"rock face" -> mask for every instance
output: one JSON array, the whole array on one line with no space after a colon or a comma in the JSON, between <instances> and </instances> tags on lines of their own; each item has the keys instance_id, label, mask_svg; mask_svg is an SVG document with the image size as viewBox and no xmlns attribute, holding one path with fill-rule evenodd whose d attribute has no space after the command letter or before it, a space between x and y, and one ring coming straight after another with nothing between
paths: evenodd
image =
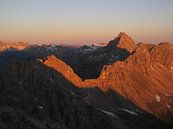
<instances>
[{"instance_id":1,"label":"rock face","mask_svg":"<svg viewBox=\"0 0 173 129\"><path fill-rule=\"evenodd\" d=\"M115 91L126 97L137 105L145 110L154 114L161 119L171 121L172 117L173 108L172 110L173 102L172 94L173 88L172 86L173 82L173 73L171 69L173 60L173 46L169 44L164 43L157 45L148 45L140 43L137 46L135 51L123 62L120 61L113 64L114 65L109 65L105 66L99 78L98 79L103 87L110 88Z\"/></svg>"},{"instance_id":2,"label":"rock face","mask_svg":"<svg viewBox=\"0 0 173 129\"><path fill-rule=\"evenodd\" d=\"M44 63L45 65L50 66L55 69L59 72L62 73L67 80L76 85L81 85L79 84L83 81L77 76L79 75L75 74L71 67L64 63L62 60L58 59L53 55L49 57L44 61Z\"/></svg>"},{"instance_id":3,"label":"rock face","mask_svg":"<svg viewBox=\"0 0 173 129\"><path fill-rule=\"evenodd\" d=\"M66 73L62 77L63 70L56 67L55 64L60 65L66 68L66 64L52 56L45 62L50 65L54 65L54 68L57 68L61 73L58 72L51 68L46 66L42 62L33 60L22 61L17 58L14 58L0 64L1 69L0 70L0 128L3 129L11 128L18 129L94 129L140 129L170 129L170 126L157 119L151 115L141 110L134 105L123 97L113 92L109 92L105 93L97 89L81 89L77 88L64 77L68 77ZM70 68L67 68L67 72L68 71L72 72ZM48 61L52 61L52 64L49 64Z\"/></svg>"},{"instance_id":4,"label":"rock face","mask_svg":"<svg viewBox=\"0 0 173 129\"><path fill-rule=\"evenodd\" d=\"M172 127L162 121L172 124L173 116L173 46L169 43L161 43L157 45L140 43L136 45L132 39L124 33L120 33L117 38L111 41L105 46L86 46L79 48L67 48L59 46L46 45L40 46L30 46L22 50L9 51L9 50L0 53L0 128L56 129L76 129L80 128L85 129L106 129L104 128L113 129L171 129Z\"/></svg>"},{"instance_id":5,"label":"rock face","mask_svg":"<svg viewBox=\"0 0 173 129\"><path fill-rule=\"evenodd\" d=\"M0 64L1 67L0 72L0 128L3 129L9 128L20 129L73 129L71 128L78 129L82 128L85 129L92 129L94 128L99 129L106 128L115 129L116 122L114 118L98 110L91 105L84 101L81 94L79 90L77 89L70 83L59 73L58 73L52 69L45 66L41 63L34 61L30 61L24 62L18 61L10 61L5 64ZM119 128L123 127L128 129L128 127L122 124ZM159 123L156 119L156 123L160 124Z\"/></svg>"},{"instance_id":6,"label":"rock face","mask_svg":"<svg viewBox=\"0 0 173 129\"><path fill-rule=\"evenodd\" d=\"M133 41L131 37L129 37L126 33L122 32L119 33L119 34L114 40L110 41L108 45L114 45L116 47L120 48L125 49L130 52L131 52L135 49L136 45L135 47L135 42Z\"/></svg>"},{"instance_id":7,"label":"rock face","mask_svg":"<svg viewBox=\"0 0 173 129\"><path fill-rule=\"evenodd\" d=\"M120 94L128 99L144 110L153 114L159 118L170 122L172 118L173 108L172 110L173 104L173 100L172 96L173 86L172 88L173 80L173 72L172 68L173 56L173 46L168 43L162 43L158 45L154 45L139 43L136 47L132 54L124 61L118 61L110 65L105 65L100 75L97 79L88 79L82 82L77 75L71 70L69 77L67 77L70 82L79 87L98 87L104 91L111 89L116 92ZM47 59L54 64L49 63L48 66L52 67L62 74L66 77L67 72L61 72L63 71L58 69L63 66L58 66L59 68L56 67L57 64L56 61L51 61ZM64 65L64 67L68 72L69 67L68 65ZM45 63L47 65L46 60Z\"/></svg>"},{"instance_id":8,"label":"rock face","mask_svg":"<svg viewBox=\"0 0 173 129\"><path fill-rule=\"evenodd\" d=\"M115 39L109 42L106 46L100 47L99 47L94 51L86 55L82 56L79 58L80 60L79 64L77 64L76 72L83 80L91 78L97 78L100 74L101 70L102 70L104 65L108 64L112 64L117 61L126 59L135 48L135 44L133 40L126 34L122 32L115 38ZM74 66L73 68L75 68Z\"/></svg>"},{"instance_id":9,"label":"rock face","mask_svg":"<svg viewBox=\"0 0 173 129\"><path fill-rule=\"evenodd\" d=\"M6 50L11 51L18 50L22 50L28 47L28 44L23 42L4 42L0 41L0 52Z\"/></svg>"}]
</instances>

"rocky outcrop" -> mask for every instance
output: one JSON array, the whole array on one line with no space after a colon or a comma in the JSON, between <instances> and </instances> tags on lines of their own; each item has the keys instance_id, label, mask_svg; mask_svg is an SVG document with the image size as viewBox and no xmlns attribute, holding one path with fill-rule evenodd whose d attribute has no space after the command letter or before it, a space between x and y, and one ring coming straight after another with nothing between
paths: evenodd
<instances>
[{"instance_id":1,"label":"rocky outcrop","mask_svg":"<svg viewBox=\"0 0 173 129\"><path fill-rule=\"evenodd\" d=\"M101 70L102 70L104 65L112 64L117 61L121 61L126 59L135 48L135 44L133 40L126 34L122 32L114 39L115 40L110 41L107 45L102 47L98 47L96 50L89 54L82 56L79 58L80 62L75 66L72 68L76 68L76 72L83 80L91 78L97 78L100 74Z\"/></svg>"},{"instance_id":2,"label":"rocky outcrop","mask_svg":"<svg viewBox=\"0 0 173 129\"><path fill-rule=\"evenodd\" d=\"M132 55L123 62L120 61L115 63L112 65L105 66L99 78L97 79L101 82L102 86L110 88L124 96L133 102L137 105L145 110L154 114L161 119L171 121L172 117L173 108L173 98L171 97L173 94L169 91L173 91L172 82L173 84L173 73L171 69L173 60L173 52L172 45L165 43L157 45L148 45L141 43L136 46L136 49ZM158 100L159 97L159 102Z\"/></svg>"},{"instance_id":3,"label":"rocky outcrop","mask_svg":"<svg viewBox=\"0 0 173 129\"><path fill-rule=\"evenodd\" d=\"M53 55L48 57L47 58L44 62L43 60L43 62L45 65L50 67L54 69L60 73L63 74L63 75L65 78L76 86L82 88L80 87L85 87L85 88L89 87L93 87L97 86L97 81L96 83L95 79L93 79L82 81L80 77L74 72L72 68L61 60L57 58Z\"/></svg>"},{"instance_id":4,"label":"rocky outcrop","mask_svg":"<svg viewBox=\"0 0 173 129\"><path fill-rule=\"evenodd\" d=\"M53 55L49 57L47 57L47 58L44 62L44 64L53 68L59 72L63 74L66 79L76 85L81 85L79 84L83 81L78 77L77 73L76 75L70 66L69 66L61 60L57 58Z\"/></svg>"},{"instance_id":5,"label":"rocky outcrop","mask_svg":"<svg viewBox=\"0 0 173 129\"><path fill-rule=\"evenodd\" d=\"M63 65L56 66L58 65L57 60L54 56L51 61L50 59L47 60L53 63L44 63L47 65L54 68L59 72L63 74L68 80L78 87L98 87L104 91L108 91L110 89L120 94L128 99L144 110L153 114L159 118L167 121L171 121L172 117L173 107L173 99L171 96L173 95L171 91L173 91L172 82L173 84L173 70L172 72L173 52L172 45L167 43L163 43L158 45L155 45L139 43L136 47L132 54L124 61L118 61L110 65L105 65L100 75L97 79L87 79L83 81L70 69L69 75L67 76L68 71L69 67L68 65ZM63 68L67 70L59 70Z\"/></svg>"},{"instance_id":6,"label":"rocky outcrop","mask_svg":"<svg viewBox=\"0 0 173 129\"><path fill-rule=\"evenodd\" d=\"M0 127L9 127L10 124L14 128L22 128L26 127L35 129L36 128L52 128L50 129L59 128L109 128L128 129L133 128L154 129L164 128L168 127L151 115L152 114L163 120L172 123L173 113L173 54L173 45L166 43L162 43L158 45L140 43L135 46L132 39L124 33L120 33L117 38L109 43L107 46L90 48L86 46L84 47L73 49L69 49L58 46L31 46L24 50L15 52L7 51L0 54L0 93ZM145 110L151 114L146 114ZM136 105L142 109L137 108L135 105ZM36 62L34 58L40 58L36 60ZM74 70L70 67L76 68Z\"/></svg>"},{"instance_id":7,"label":"rocky outcrop","mask_svg":"<svg viewBox=\"0 0 173 129\"><path fill-rule=\"evenodd\" d=\"M70 71L69 74L62 75L65 70L66 66L63 62L57 59L53 55L46 61L47 65L54 66L53 69L43 64L43 60L32 60L22 61L15 58L9 60L3 63L0 63L0 126L1 129L13 128L16 129L94 129L137 129L169 129L172 127L157 119L151 115L141 110L134 105L123 97L113 92L103 92L98 89L91 88L89 89L81 89L77 88L71 83L67 80L70 74L73 76L70 68L67 68L66 71ZM59 72L55 71L54 69L61 71ZM56 64L60 66L60 67L55 66ZM49 63L48 61L53 62Z\"/></svg>"},{"instance_id":8,"label":"rocky outcrop","mask_svg":"<svg viewBox=\"0 0 173 129\"><path fill-rule=\"evenodd\" d=\"M21 42L4 42L0 41L0 52L7 50L10 51L19 50L23 50L29 46L27 43Z\"/></svg>"},{"instance_id":9,"label":"rocky outcrop","mask_svg":"<svg viewBox=\"0 0 173 129\"><path fill-rule=\"evenodd\" d=\"M119 34L114 40L110 41L108 45L109 45L120 48L125 49L130 52L132 52L135 48L135 46L136 48L135 43L130 36L129 36L125 33L124 32L120 32Z\"/></svg>"},{"instance_id":10,"label":"rocky outcrop","mask_svg":"<svg viewBox=\"0 0 173 129\"><path fill-rule=\"evenodd\" d=\"M18 129L73 129L94 129L92 128L100 129L104 129L106 128L115 129L118 122L122 125L117 128L123 128L128 129L128 126L122 124L122 120L116 122L115 118L108 115L98 110L93 106L89 104L83 99L79 89L77 89L60 74L52 69L47 67L41 63L36 61L31 61L23 62L17 60L13 60L5 64L0 64L1 67L0 72L0 126L1 129L11 128ZM155 122L159 124L159 121L155 119ZM162 123L161 126L168 126Z\"/></svg>"}]
</instances>

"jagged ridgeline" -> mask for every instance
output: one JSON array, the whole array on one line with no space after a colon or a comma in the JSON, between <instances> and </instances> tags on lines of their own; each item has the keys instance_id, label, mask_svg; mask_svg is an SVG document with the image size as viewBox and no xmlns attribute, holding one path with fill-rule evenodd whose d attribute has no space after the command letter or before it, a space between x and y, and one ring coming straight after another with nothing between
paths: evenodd
<instances>
[{"instance_id":1,"label":"jagged ridgeline","mask_svg":"<svg viewBox=\"0 0 173 129\"><path fill-rule=\"evenodd\" d=\"M140 43L136 45L132 38L122 31L115 39L106 44L77 47L71 46L47 45L31 45L24 43L10 43L0 42L0 117L0 128L4 129L8 128L21 129L86 129L143 129L171 129L173 120L173 71L173 45L169 43L161 43L157 45Z\"/></svg>"}]
</instances>

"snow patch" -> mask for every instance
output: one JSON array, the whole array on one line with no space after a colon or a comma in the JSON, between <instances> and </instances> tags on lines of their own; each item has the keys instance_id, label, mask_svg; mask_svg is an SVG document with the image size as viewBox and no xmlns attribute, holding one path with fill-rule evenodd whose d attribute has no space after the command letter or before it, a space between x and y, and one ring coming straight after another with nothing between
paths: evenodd
<instances>
[{"instance_id":1,"label":"snow patch","mask_svg":"<svg viewBox=\"0 0 173 129\"><path fill-rule=\"evenodd\" d=\"M163 94L166 96L169 97L172 95L170 95L166 93L167 94Z\"/></svg>"},{"instance_id":2,"label":"snow patch","mask_svg":"<svg viewBox=\"0 0 173 129\"><path fill-rule=\"evenodd\" d=\"M19 85L22 85L22 83L23 82L19 81Z\"/></svg>"},{"instance_id":3,"label":"snow patch","mask_svg":"<svg viewBox=\"0 0 173 129\"><path fill-rule=\"evenodd\" d=\"M51 78L50 77L50 81L54 82L55 81Z\"/></svg>"},{"instance_id":4,"label":"snow patch","mask_svg":"<svg viewBox=\"0 0 173 129\"><path fill-rule=\"evenodd\" d=\"M38 108L42 110L43 110L43 106L39 105Z\"/></svg>"},{"instance_id":5,"label":"snow patch","mask_svg":"<svg viewBox=\"0 0 173 129\"><path fill-rule=\"evenodd\" d=\"M156 102L160 102L161 100L160 96L159 95L155 95Z\"/></svg>"},{"instance_id":6,"label":"snow patch","mask_svg":"<svg viewBox=\"0 0 173 129\"><path fill-rule=\"evenodd\" d=\"M171 66L171 70L173 70L173 66Z\"/></svg>"},{"instance_id":7,"label":"snow patch","mask_svg":"<svg viewBox=\"0 0 173 129\"><path fill-rule=\"evenodd\" d=\"M38 97L35 97L35 100L38 101Z\"/></svg>"},{"instance_id":8,"label":"snow patch","mask_svg":"<svg viewBox=\"0 0 173 129\"><path fill-rule=\"evenodd\" d=\"M116 118L119 119L119 117L110 112L103 110L98 110L108 115Z\"/></svg>"},{"instance_id":9,"label":"snow patch","mask_svg":"<svg viewBox=\"0 0 173 129\"><path fill-rule=\"evenodd\" d=\"M171 109L171 106L168 104L166 104L167 108Z\"/></svg>"},{"instance_id":10,"label":"snow patch","mask_svg":"<svg viewBox=\"0 0 173 129\"><path fill-rule=\"evenodd\" d=\"M128 110L129 109L119 109L120 111L124 111L130 114L134 115L138 115L136 112Z\"/></svg>"},{"instance_id":11,"label":"snow patch","mask_svg":"<svg viewBox=\"0 0 173 129\"><path fill-rule=\"evenodd\" d=\"M76 94L72 91L69 92L74 96L76 96Z\"/></svg>"}]
</instances>

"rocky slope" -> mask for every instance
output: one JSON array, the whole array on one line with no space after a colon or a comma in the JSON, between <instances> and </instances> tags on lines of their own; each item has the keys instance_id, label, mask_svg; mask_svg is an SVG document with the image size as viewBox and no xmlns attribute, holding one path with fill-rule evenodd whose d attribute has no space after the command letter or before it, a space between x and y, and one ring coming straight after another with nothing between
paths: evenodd
<instances>
[{"instance_id":1,"label":"rocky slope","mask_svg":"<svg viewBox=\"0 0 173 129\"><path fill-rule=\"evenodd\" d=\"M79 87L98 87L104 91L111 89L116 92L120 94L128 99L144 110L153 114L159 118L168 122L172 122L173 112L173 86L172 88L173 80L173 45L166 43L162 43L158 45L147 44L139 43L136 47L133 52L129 52L129 56L123 61L118 61L110 65L105 65L101 72L100 76L96 79L88 79L83 81L71 70L70 75L69 73L68 77L65 75L69 72L62 72L62 67L58 65L58 61L52 61L49 57L45 63L45 64L53 68L62 73L71 82L75 85ZM64 65L63 69L69 69L69 65L63 64ZM102 49L107 49L110 47L110 43L107 47L103 47ZM50 63L53 62L53 64ZM127 47L128 49L128 44Z\"/></svg>"},{"instance_id":2,"label":"rocky slope","mask_svg":"<svg viewBox=\"0 0 173 129\"><path fill-rule=\"evenodd\" d=\"M130 52L132 52L135 48L135 46L136 48L135 43L130 36L129 36L125 33L124 32L120 32L119 34L114 40L110 41L108 45L114 45L116 47L124 49Z\"/></svg>"},{"instance_id":3,"label":"rocky slope","mask_svg":"<svg viewBox=\"0 0 173 129\"><path fill-rule=\"evenodd\" d=\"M5 50L11 51L18 50L22 50L28 47L29 45L27 43L21 42L4 42L0 41L0 52L4 51Z\"/></svg>"},{"instance_id":4,"label":"rocky slope","mask_svg":"<svg viewBox=\"0 0 173 129\"><path fill-rule=\"evenodd\" d=\"M105 88L110 88L115 91L126 97L137 105L145 110L154 114L158 117L164 120L172 121L173 114L173 93L172 95L173 88L172 83L173 85L173 72L172 68L173 56L173 46L167 43L163 43L158 45L147 45L141 43L137 45L136 49L131 56L124 61L125 62L120 61L113 64L105 66L100 76L97 81L101 83L100 86L107 87Z\"/></svg>"},{"instance_id":5,"label":"rocky slope","mask_svg":"<svg viewBox=\"0 0 173 129\"><path fill-rule=\"evenodd\" d=\"M99 47L94 51L86 55L86 53L83 57L83 55L79 58L80 60L79 64L76 65L75 69L75 71L82 79L83 80L91 78L97 78L100 74L101 70L102 70L104 65L109 64L111 64L119 60L125 60L135 48L135 44L133 40L126 34L123 32L121 32L115 39L110 41L106 46L100 47Z\"/></svg>"},{"instance_id":6,"label":"rocky slope","mask_svg":"<svg viewBox=\"0 0 173 129\"><path fill-rule=\"evenodd\" d=\"M0 65L2 69L0 69L0 128L4 129L8 128L21 129L73 129L71 128L77 129L81 128L86 129L91 129L95 128L99 129L104 128L108 128L112 129L115 128L115 118L111 117L103 112L98 110L84 101L80 95L80 91L74 88L74 86L70 83L60 74L51 69L46 67L40 63L35 61L26 61L28 62L15 61L13 60ZM122 128L128 128L122 124Z\"/></svg>"},{"instance_id":7,"label":"rocky slope","mask_svg":"<svg viewBox=\"0 0 173 129\"><path fill-rule=\"evenodd\" d=\"M55 129L68 129L75 128L100 129L104 128L117 129L171 129L172 127L157 119L158 118L168 123L172 123L173 119L173 71L173 45L167 43L163 43L156 45L140 43L136 45L132 39L125 33L120 33L115 39L111 41L105 46L86 46L79 48L70 48L53 45L32 46L28 46L20 51L16 49L4 49L0 54L0 121L0 128L8 128Z\"/></svg>"},{"instance_id":8,"label":"rocky slope","mask_svg":"<svg viewBox=\"0 0 173 129\"><path fill-rule=\"evenodd\" d=\"M0 128L5 129L9 128L20 129L88 129L106 129L140 129L169 129L172 127L157 119L151 115L141 110L134 105L123 97L122 96L110 91L105 93L97 89L81 89L77 88L72 84L60 73L51 68L44 65L39 61L33 60L22 60L22 61L17 58L13 57L13 59L10 59L5 62L0 63ZM59 65L64 65L64 63L54 57L50 57L51 61L53 61L52 59L59 61Z\"/></svg>"},{"instance_id":9,"label":"rocky slope","mask_svg":"<svg viewBox=\"0 0 173 129\"><path fill-rule=\"evenodd\" d=\"M62 73L67 80L76 85L80 85L80 84L82 81L78 75L74 73L73 69L61 60L57 58L53 55L49 57L44 61L44 63L45 65L50 66L54 69L55 69L59 72Z\"/></svg>"}]
</instances>

